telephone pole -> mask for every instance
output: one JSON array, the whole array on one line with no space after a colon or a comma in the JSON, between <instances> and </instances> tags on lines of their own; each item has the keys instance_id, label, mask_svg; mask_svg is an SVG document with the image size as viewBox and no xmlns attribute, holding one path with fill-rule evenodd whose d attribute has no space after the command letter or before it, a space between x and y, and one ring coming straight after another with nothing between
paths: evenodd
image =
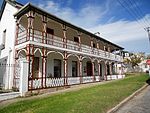
<instances>
[{"instance_id":1,"label":"telephone pole","mask_svg":"<svg viewBox=\"0 0 150 113\"><path fill-rule=\"evenodd\" d=\"M147 27L143 29L146 29L144 30L148 33L149 43L150 41L150 27Z\"/></svg>"},{"instance_id":2,"label":"telephone pole","mask_svg":"<svg viewBox=\"0 0 150 113\"><path fill-rule=\"evenodd\" d=\"M150 27L148 27L144 29L146 30L148 34L149 42L150 44ZM150 64L149 66L149 77L150 75ZM147 62L148 62L148 61L147 60Z\"/></svg>"}]
</instances>

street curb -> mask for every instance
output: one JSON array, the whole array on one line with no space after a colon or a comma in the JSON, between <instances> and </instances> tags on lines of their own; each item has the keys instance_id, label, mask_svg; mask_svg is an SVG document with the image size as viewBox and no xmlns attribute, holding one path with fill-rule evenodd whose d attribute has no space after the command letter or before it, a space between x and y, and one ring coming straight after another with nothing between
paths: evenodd
<instances>
[{"instance_id":1,"label":"street curb","mask_svg":"<svg viewBox=\"0 0 150 113\"><path fill-rule=\"evenodd\" d=\"M144 86L139 89L129 96L122 101L117 105L108 111L107 113L114 113L121 107L135 96L137 95L142 91L149 85L147 84L144 85Z\"/></svg>"}]
</instances>

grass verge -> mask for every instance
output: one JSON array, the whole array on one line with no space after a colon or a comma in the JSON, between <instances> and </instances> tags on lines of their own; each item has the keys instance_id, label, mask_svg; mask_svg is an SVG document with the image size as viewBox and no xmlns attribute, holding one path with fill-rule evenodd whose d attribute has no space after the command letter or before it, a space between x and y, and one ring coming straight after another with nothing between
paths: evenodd
<instances>
[{"instance_id":1,"label":"grass verge","mask_svg":"<svg viewBox=\"0 0 150 113\"><path fill-rule=\"evenodd\" d=\"M105 113L111 108L118 104L121 101L143 86L148 78L148 76L143 74L139 74L136 76L131 76L124 79L111 82L106 84L98 85L89 88L85 88L77 91L68 92L51 96L48 96L44 98L26 100L14 103L7 106L1 106L0 109L0 113Z\"/></svg>"}]
</instances>

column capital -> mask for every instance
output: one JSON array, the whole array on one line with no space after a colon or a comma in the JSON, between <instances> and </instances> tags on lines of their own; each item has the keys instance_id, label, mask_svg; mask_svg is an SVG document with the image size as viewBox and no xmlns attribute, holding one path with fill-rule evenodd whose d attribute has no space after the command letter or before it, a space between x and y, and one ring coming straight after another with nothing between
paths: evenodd
<instances>
[{"instance_id":1,"label":"column capital","mask_svg":"<svg viewBox=\"0 0 150 113\"><path fill-rule=\"evenodd\" d=\"M64 57L63 61L67 61L69 59L65 58Z\"/></svg>"},{"instance_id":2,"label":"column capital","mask_svg":"<svg viewBox=\"0 0 150 113\"><path fill-rule=\"evenodd\" d=\"M77 35L80 36L82 35L82 32L78 31L77 30Z\"/></svg>"},{"instance_id":3,"label":"column capital","mask_svg":"<svg viewBox=\"0 0 150 113\"><path fill-rule=\"evenodd\" d=\"M67 31L68 27L64 24L60 25L62 26L62 30L65 31Z\"/></svg>"},{"instance_id":4,"label":"column capital","mask_svg":"<svg viewBox=\"0 0 150 113\"><path fill-rule=\"evenodd\" d=\"M29 11L27 14L27 18L34 18L35 14L35 12L33 11Z\"/></svg>"},{"instance_id":5,"label":"column capital","mask_svg":"<svg viewBox=\"0 0 150 113\"><path fill-rule=\"evenodd\" d=\"M46 55L44 55L40 57L44 58L48 58L47 57Z\"/></svg>"},{"instance_id":6,"label":"column capital","mask_svg":"<svg viewBox=\"0 0 150 113\"><path fill-rule=\"evenodd\" d=\"M82 62L82 60L79 60L79 62Z\"/></svg>"},{"instance_id":7,"label":"column capital","mask_svg":"<svg viewBox=\"0 0 150 113\"><path fill-rule=\"evenodd\" d=\"M47 17L43 15L42 14L42 19L43 23L47 23Z\"/></svg>"},{"instance_id":8,"label":"column capital","mask_svg":"<svg viewBox=\"0 0 150 113\"><path fill-rule=\"evenodd\" d=\"M66 32L68 30L66 28L62 28L63 32Z\"/></svg>"}]
</instances>

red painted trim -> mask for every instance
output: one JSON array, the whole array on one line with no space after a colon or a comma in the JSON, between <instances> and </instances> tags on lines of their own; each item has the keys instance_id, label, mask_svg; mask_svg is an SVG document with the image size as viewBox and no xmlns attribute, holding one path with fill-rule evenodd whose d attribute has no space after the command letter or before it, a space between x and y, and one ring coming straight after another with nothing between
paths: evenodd
<instances>
[{"instance_id":1,"label":"red painted trim","mask_svg":"<svg viewBox=\"0 0 150 113\"><path fill-rule=\"evenodd\" d=\"M46 55L45 62L45 87L47 87L46 84L46 80L47 68L47 57ZM47 55L47 51L46 49L46 53Z\"/></svg>"},{"instance_id":2,"label":"red painted trim","mask_svg":"<svg viewBox=\"0 0 150 113\"><path fill-rule=\"evenodd\" d=\"M31 70L32 74L32 81L31 84L32 82L32 87L31 87L33 90L33 82L34 72L33 74L34 64L33 66L34 62L34 45L32 45L32 53L31 57L33 61L32 62L32 66L31 64L32 68L32 72Z\"/></svg>"},{"instance_id":3,"label":"red painted trim","mask_svg":"<svg viewBox=\"0 0 150 113\"><path fill-rule=\"evenodd\" d=\"M44 74L43 70L44 60L44 48L42 48L42 55L43 53L42 60L42 78L41 83L43 89L43 72Z\"/></svg>"},{"instance_id":4,"label":"red painted trim","mask_svg":"<svg viewBox=\"0 0 150 113\"><path fill-rule=\"evenodd\" d=\"M68 60L66 58L66 85L68 85Z\"/></svg>"},{"instance_id":5,"label":"red painted trim","mask_svg":"<svg viewBox=\"0 0 150 113\"><path fill-rule=\"evenodd\" d=\"M80 80L80 84L84 83L83 82L82 75L82 61L79 61L79 72Z\"/></svg>"}]
</instances>

